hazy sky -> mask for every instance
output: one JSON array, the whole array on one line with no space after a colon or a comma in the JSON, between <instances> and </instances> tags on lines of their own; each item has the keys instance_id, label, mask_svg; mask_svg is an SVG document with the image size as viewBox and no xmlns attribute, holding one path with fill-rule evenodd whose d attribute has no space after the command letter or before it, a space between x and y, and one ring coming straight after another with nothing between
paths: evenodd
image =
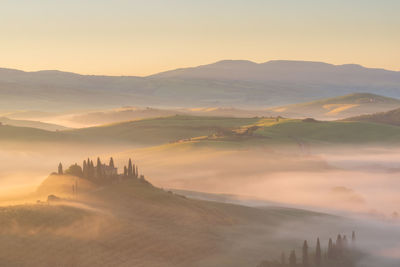
<instances>
[{"instance_id":1,"label":"hazy sky","mask_svg":"<svg viewBox=\"0 0 400 267\"><path fill-rule=\"evenodd\" d=\"M357 63L366 66L400 70L400 0L129 0L1 0L0 15L0 66L25 70L56 69L87 74L144 75L175 68L205 64L224 59L245 59L261 62L278 59L323 61L336 64Z\"/></svg>"}]
</instances>

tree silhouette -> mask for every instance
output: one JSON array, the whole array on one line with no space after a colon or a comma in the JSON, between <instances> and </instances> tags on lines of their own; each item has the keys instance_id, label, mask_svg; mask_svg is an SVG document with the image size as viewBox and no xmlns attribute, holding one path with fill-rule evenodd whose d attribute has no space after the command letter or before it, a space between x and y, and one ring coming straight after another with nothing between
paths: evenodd
<instances>
[{"instance_id":1,"label":"tree silhouette","mask_svg":"<svg viewBox=\"0 0 400 267\"><path fill-rule=\"evenodd\" d=\"M302 251L302 263L303 267L307 267L309 266L308 261L308 245L306 239L303 244Z\"/></svg>"},{"instance_id":2,"label":"tree silhouette","mask_svg":"<svg viewBox=\"0 0 400 267\"><path fill-rule=\"evenodd\" d=\"M61 161L58 166L58 173L59 175L63 175L63 167Z\"/></svg>"},{"instance_id":3,"label":"tree silhouette","mask_svg":"<svg viewBox=\"0 0 400 267\"><path fill-rule=\"evenodd\" d=\"M114 161L112 157L110 159L109 166L113 168L114 168Z\"/></svg>"},{"instance_id":4,"label":"tree silhouette","mask_svg":"<svg viewBox=\"0 0 400 267\"><path fill-rule=\"evenodd\" d=\"M88 166L86 160L84 160L83 163L83 176L84 178L88 178Z\"/></svg>"},{"instance_id":5,"label":"tree silhouette","mask_svg":"<svg viewBox=\"0 0 400 267\"><path fill-rule=\"evenodd\" d=\"M98 159L97 157L97 163L96 170L97 178L102 178L103 175L101 174L103 174L102 169L102 164L99 157Z\"/></svg>"},{"instance_id":6,"label":"tree silhouette","mask_svg":"<svg viewBox=\"0 0 400 267\"><path fill-rule=\"evenodd\" d=\"M336 242L335 250L336 256L338 255L340 256L342 252L343 246L342 236L339 234L338 234Z\"/></svg>"},{"instance_id":7,"label":"tree silhouette","mask_svg":"<svg viewBox=\"0 0 400 267\"><path fill-rule=\"evenodd\" d=\"M81 177L83 176L83 172L81 167L76 163L72 165L66 170L66 173L74 176Z\"/></svg>"},{"instance_id":8,"label":"tree silhouette","mask_svg":"<svg viewBox=\"0 0 400 267\"><path fill-rule=\"evenodd\" d=\"M330 237L328 245L328 249L327 253L328 259L332 259L333 257L333 243L331 238Z\"/></svg>"},{"instance_id":9,"label":"tree silhouette","mask_svg":"<svg viewBox=\"0 0 400 267\"><path fill-rule=\"evenodd\" d=\"M92 160L90 160L89 178L94 178L95 173L94 164Z\"/></svg>"},{"instance_id":10,"label":"tree silhouette","mask_svg":"<svg viewBox=\"0 0 400 267\"><path fill-rule=\"evenodd\" d=\"M128 177L132 177L133 175L133 169L132 162L131 158L129 158L128 167Z\"/></svg>"},{"instance_id":11,"label":"tree silhouette","mask_svg":"<svg viewBox=\"0 0 400 267\"><path fill-rule=\"evenodd\" d=\"M315 263L317 267L321 266L322 259L322 255L321 250L320 241L318 237L317 240L316 252L315 259Z\"/></svg>"}]
</instances>

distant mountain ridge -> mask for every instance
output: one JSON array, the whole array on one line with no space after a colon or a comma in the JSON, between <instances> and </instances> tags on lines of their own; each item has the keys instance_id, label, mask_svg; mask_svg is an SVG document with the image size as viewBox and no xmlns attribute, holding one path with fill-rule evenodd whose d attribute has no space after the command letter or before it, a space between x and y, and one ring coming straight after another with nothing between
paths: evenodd
<instances>
[{"instance_id":1,"label":"distant mountain ridge","mask_svg":"<svg viewBox=\"0 0 400 267\"><path fill-rule=\"evenodd\" d=\"M353 64L343 65L335 65L318 62L294 61L271 61L259 64L250 61L236 60L224 60L212 64L189 68L174 70L145 77L125 76L107 76L81 75L67 72L53 71L26 72L8 69L0 69L0 104L3 110L17 109L64 110L82 108L112 108L128 105L164 107L222 107L261 108L291 104L353 93L370 93L400 98L400 72L380 69L372 69Z\"/></svg>"}]
</instances>

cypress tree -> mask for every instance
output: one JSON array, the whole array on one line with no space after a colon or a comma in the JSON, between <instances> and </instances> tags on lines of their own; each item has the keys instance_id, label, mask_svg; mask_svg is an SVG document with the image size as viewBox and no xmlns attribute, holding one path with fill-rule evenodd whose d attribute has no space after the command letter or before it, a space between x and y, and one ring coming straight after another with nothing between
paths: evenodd
<instances>
[{"instance_id":1,"label":"cypress tree","mask_svg":"<svg viewBox=\"0 0 400 267\"><path fill-rule=\"evenodd\" d=\"M138 178L139 177L138 166L136 165L135 177Z\"/></svg>"},{"instance_id":2,"label":"cypress tree","mask_svg":"<svg viewBox=\"0 0 400 267\"><path fill-rule=\"evenodd\" d=\"M132 162L130 158L129 157L128 168L128 176L131 177L133 176L133 171Z\"/></svg>"},{"instance_id":3,"label":"cypress tree","mask_svg":"<svg viewBox=\"0 0 400 267\"><path fill-rule=\"evenodd\" d=\"M329 238L328 248L328 252L327 253L328 259L333 259L333 243L331 238Z\"/></svg>"},{"instance_id":4,"label":"cypress tree","mask_svg":"<svg viewBox=\"0 0 400 267\"><path fill-rule=\"evenodd\" d=\"M309 266L308 261L309 263L308 258L308 245L306 239L303 244L302 253L302 263L303 267L307 267Z\"/></svg>"},{"instance_id":5,"label":"cypress tree","mask_svg":"<svg viewBox=\"0 0 400 267\"><path fill-rule=\"evenodd\" d=\"M321 266L322 258L320 243L320 241L318 237L317 239L316 254L315 262L317 267L320 267Z\"/></svg>"},{"instance_id":6,"label":"cypress tree","mask_svg":"<svg viewBox=\"0 0 400 267\"><path fill-rule=\"evenodd\" d=\"M59 175L63 175L63 167L61 161L58 166L58 173Z\"/></svg>"},{"instance_id":7,"label":"cypress tree","mask_svg":"<svg viewBox=\"0 0 400 267\"><path fill-rule=\"evenodd\" d=\"M84 178L88 178L88 167L85 159L83 162L83 176Z\"/></svg>"},{"instance_id":8,"label":"cypress tree","mask_svg":"<svg viewBox=\"0 0 400 267\"><path fill-rule=\"evenodd\" d=\"M114 168L114 161L112 157L110 159L109 166L113 168Z\"/></svg>"},{"instance_id":9,"label":"cypress tree","mask_svg":"<svg viewBox=\"0 0 400 267\"><path fill-rule=\"evenodd\" d=\"M336 244L336 248L338 253L340 254L342 250L343 245L342 242L342 236L339 234L337 237Z\"/></svg>"},{"instance_id":10,"label":"cypress tree","mask_svg":"<svg viewBox=\"0 0 400 267\"><path fill-rule=\"evenodd\" d=\"M90 160L90 171L89 176L90 178L94 178L95 172L94 168L94 164L92 160Z\"/></svg>"},{"instance_id":11,"label":"cypress tree","mask_svg":"<svg viewBox=\"0 0 400 267\"><path fill-rule=\"evenodd\" d=\"M289 263L290 267L296 267L297 262L296 257L295 251L293 250L292 250L289 257Z\"/></svg>"},{"instance_id":12,"label":"cypress tree","mask_svg":"<svg viewBox=\"0 0 400 267\"><path fill-rule=\"evenodd\" d=\"M124 167L124 177L127 177L128 173L127 167L125 165Z\"/></svg>"},{"instance_id":13,"label":"cypress tree","mask_svg":"<svg viewBox=\"0 0 400 267\"><path fill-rule=\"evenodd\" d=\"M97 167L96 165L97 178L102 178L103 175L101 174L103 174L102 169L102 164L99 157L98 159L97 157Z\"/></svg>"}]
</instances>

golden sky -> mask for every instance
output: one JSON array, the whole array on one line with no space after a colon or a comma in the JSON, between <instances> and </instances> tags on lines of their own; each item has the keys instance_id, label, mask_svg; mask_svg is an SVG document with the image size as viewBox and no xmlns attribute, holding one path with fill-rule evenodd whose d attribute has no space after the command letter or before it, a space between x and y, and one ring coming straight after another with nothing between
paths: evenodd
<instances>
[{"instance_id":1,"label":"golden sky","mask_svg":"<svg viewBox=\"0 0 400 267\"><path fill-rule=\"evenodd\" d=\"M124 75L147 75L166 70L211 63L223 59L243 59L261 62L277 59L322 61L335 64L355 63L370 67L400 70L400 1L393 0L216 0L61 0L2 0L0 11L0 67L20 69L30 71L48 69L55 69L87 74Z\"/></svg>"}]
</instances>

